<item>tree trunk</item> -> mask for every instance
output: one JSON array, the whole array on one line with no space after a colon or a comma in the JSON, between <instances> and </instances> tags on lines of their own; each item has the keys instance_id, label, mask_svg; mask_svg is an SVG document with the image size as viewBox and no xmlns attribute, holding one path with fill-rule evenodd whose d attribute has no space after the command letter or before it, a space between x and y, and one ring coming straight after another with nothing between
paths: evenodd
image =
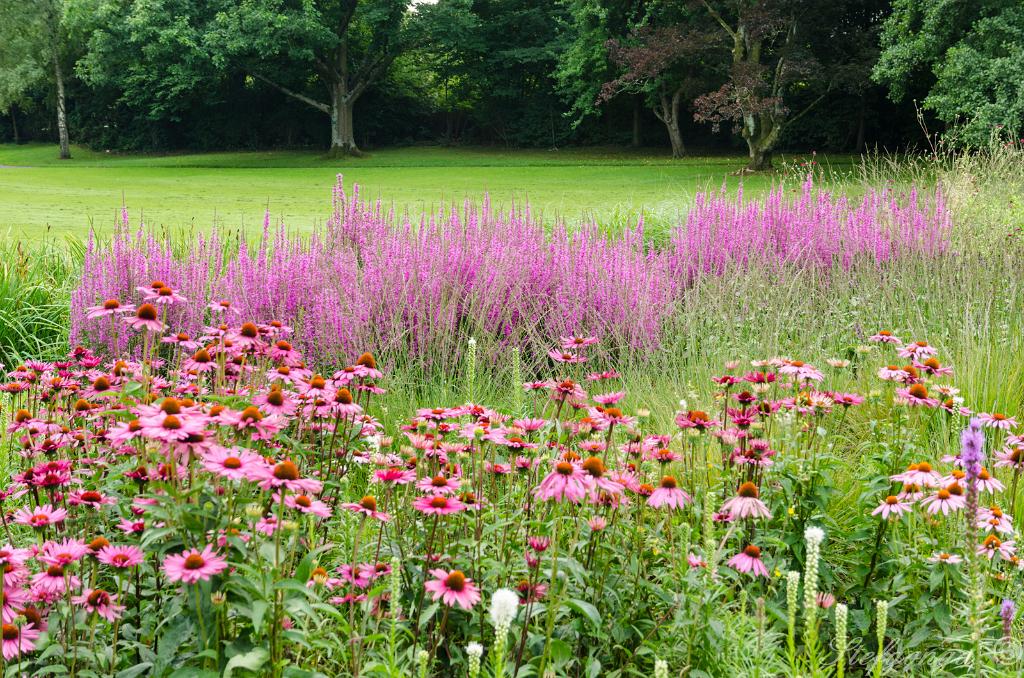
<instances>
[{"instance_id":1,"label":"tree trunk","mask_svg":"<svg viewBox=\"0 0 1024 678\"><path fill-rule=\"evenodd\" d=\"M9 113L11 118L13 135L13 141L16 146L20 143L20 139L16 116L16 106L11 105Z\"/></svg>"},{"instance_id":2,"label":"tree trunk","mask_svg":"<svg viewBox=\"0 0 1024 678\"><path fill-rule=\"evenodd\" d=\"M685 148L681 132L679 128L678 119L674 118L669 122L665 122L668 131L672 148L672 156L677 159L682 158L685 154Z\"/></svg>"},{"instance_id":3,"label":"tree trunk","mask_svg":"<svg viewBox=\"0 0 1024 678\"><path fill-rule=\"evenodd\" d=\"M772 156L772 150L756 146L748 141L749 153L749 162L746 169L753 172L767 171L773 169Z\"/></svg>"},{"instance_id":4,"label":"tree trunk","mask_svg":"<svg viewBox=\"0 0 1024 678\"><path fill-rule=\"evenodd\" d=\"M631 146L635 148L640 147L642 143L641 124L642 106L640 96L635 96L633 100L634 102L632 120L632 135Z\"/></svg>"},{"instance_id":5,"label":"tree trunk","mask_svg":"<svg viewBox=\"0 0 1024 678\"><path fill-rule=\"evenodd\" d=\"M60 149L60 159L71 159L68 135L68 130L66 117L65 94L63 76L59 58L55 49L53 59L56 85L57 101L57 120Z\"/></svg>"},{"instance_id":6,"label":"tree trunk","mask_svg":"<svg viewBox=\"0 0 1024 678\"><path fill-rule=\"evenodd\" d=\"M664 123L668 132L672 149L672 157L677 159L685 156L685 148L679 124L679 108L682 95L682 89L677 89L670 99L665 92L659 96L659 103L654 110L655 116Z\"/></svg>"},{"instance_id":7,"label":"tree trunk","mask_svg":"<svg viewBox=\"0 0 1024 678\"><path fill-rule=\"evenodd\" d=\"M355 98L345 91L343 83L338 83L331 88L331 108L330 112L331 124L331 146L328 153L330 157L361 156L362 152L358 148L354 138L353 125L353 113Z\"/></svg>"},{"instance_id":8,"label":"tree trunk","mask_svg":"<svg viewBox=\"0 0 1024 678\"><path fill-rule=\"evenodd\" d=\"M863 153L865 144L865 129L866 107L866 95L862 93L860 100L860 105L858 113L858 122L855 146L855 150L858 154Z\"/></svg>"}]
</instances>

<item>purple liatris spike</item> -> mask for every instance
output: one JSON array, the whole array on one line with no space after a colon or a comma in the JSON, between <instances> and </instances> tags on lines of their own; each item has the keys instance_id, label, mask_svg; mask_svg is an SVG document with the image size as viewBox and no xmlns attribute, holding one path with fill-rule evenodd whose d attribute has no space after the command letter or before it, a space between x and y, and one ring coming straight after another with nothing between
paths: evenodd
<instances>
[{"instance_id":1,"label":"purple liatris spike","mask_svg":"<svg viewBox=\"0 0 1024 678\"><path fill-rule=\"evenodd\" d=\"M1005 639L1009 640L1011 636L1013 623L1016 611L1016 603L1011 599L1003 599L1000 611L1000 615L1002 622L1004 640Z\"/></svg>"},{"instance_id":2,"label":"purple liatris spike","mask_svg":"<svg viewBox=\"0 0 1024 678\"><path fill-rule=\"evenodd\" d=\"M961 433L961 449L960 460L968 482L976 478L981 471L984 460L984 448L985 438L980 420L975 417Z\"/></svg>"}]
</instances>

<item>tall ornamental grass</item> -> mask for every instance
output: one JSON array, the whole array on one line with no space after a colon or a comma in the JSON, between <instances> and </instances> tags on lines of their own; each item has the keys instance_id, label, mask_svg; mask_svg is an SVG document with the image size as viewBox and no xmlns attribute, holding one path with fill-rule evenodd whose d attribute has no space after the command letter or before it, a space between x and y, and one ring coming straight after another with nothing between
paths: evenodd
<instances>
[{"instance_id":1,"label":"tall ornamental grass","mask_svg":"<svg viewBox=\"0 0 1024 678\"><path fill-rule=\"evenodd\" d=\"M414 222L343 191L340 177L333 193L333 210L324 228L306 237L270 225L269 215L258 243L216 231L180 242L130 228L127 213L110 241L88 240L80 284L72 296L71 339L123 352L125 338L86 321L82 309L112 299L125 299L157 279L204 303L170 311L173 325L194 336L201 332L204 305L225 300L244 318L276 318L300 329L304 349L326 362L337 362L369 345L394 364L417 364L430 368L459 356L466 336L478 336L496 354L521 346L526 356L544 356L547 338L585 331L602 335L614 350L626 351L660 346L685 294L700 279L754 268L782 275L788 270L815 271L823 275L864 265L882 269L901 257L935 257L946 250L953 222L940 193L868 191L859 204L814 187L809 180L793 193L780 186L759 202L720 192L700 195L685 220L661 243L645 237L643 221L613 236L591 223L573 229L561 224L548 228L526 208L501 212L487 203L447 209Z\"/></svg>"}]
</instances>

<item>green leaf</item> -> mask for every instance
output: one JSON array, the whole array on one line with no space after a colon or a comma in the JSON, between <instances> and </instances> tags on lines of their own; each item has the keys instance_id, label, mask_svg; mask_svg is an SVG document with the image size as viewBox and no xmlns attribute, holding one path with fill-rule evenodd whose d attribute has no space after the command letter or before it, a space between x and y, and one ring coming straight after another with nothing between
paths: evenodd
<instances>
[{"instance_id":1,"label":"green leaf","mask_svg":"<svg viewBox=\"0 0 1024 678\"><path fill-rule=\"evenodd\" d=\"M600 614L595 606L589 602L577 599L570 599L565 602L566 606L585 616L589 621L595 631L599 630L601 626L601 619Z\"/></svg>"},{"instance_id":2,"label":"green leaf","mask_svg":"<svg viewBox=\"0 0 1024 678\"><path fill-rule=\"evenodd\" d=\"M223 674L223 678L231 678L232 671L239 668L251 671L257 671L264 665L269 658L269 652L264 647L256 647L242 654L237 655L233 657L228 661Z\"/></svg>"}]
</instances>

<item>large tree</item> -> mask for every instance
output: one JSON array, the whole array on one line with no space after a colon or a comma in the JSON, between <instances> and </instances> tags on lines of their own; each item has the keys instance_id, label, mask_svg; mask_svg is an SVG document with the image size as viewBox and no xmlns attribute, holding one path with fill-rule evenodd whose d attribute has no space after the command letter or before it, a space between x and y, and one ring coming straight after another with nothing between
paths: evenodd
<instances>
[{"instance_id":1,"label":"large tree","mask_svg":"<svg viewBox=\"0 0 1024 678\"><path fill-rule=\"evenodd\" d=\"M960 123L961 138L973 144L986 143L997 128L1022 133L1024 126L1024 5L1018 0L976 0L969 2L910 0L894 0L891 14L884 24L882 35L882 54L874 70L875 80L888 86L890 95L896 101L907 98L907 82L926 82L929 90L922 104L948 124Z\"/></svg>"},{"instance_id":2,"label":"large tree","mask_svg":"<svg viewBox=\"0 0 1024 678\"><path fill-rule=\"evenodd\" d=\"M69 48L66 7L64 0L0 0L0 109L8 110L21 99L29 88L44 82L52 87L57 124L60 159L71 158L67 116L67 103L65 89L67 52Z\"/></svg>"},{"instance_id":3,"label":"large tree","mask_svg":"<svg viewBox=\"0 0 1024 678\"><path fill-rule=\"evenodd\" d=\"M772 154L781 137L786 125L801 117L824 98L831 84L813 49L815 39L827 41L831 28L819 13L824 7L839 6L841 2L802 0L699 0L702 6L728 41L731 51L731 62L728 79L718 90L701 96L695 102L697 120L711 123L716 128L725 122L731 122L747 144L749 159L747 168L750 172L772 168ZM820 90L794 114L789 104L790 99L809 90Z\"/></svg>"},{"instance_id":4,"label":"large tree","mask_svg":"<svg viewBox=\"0 0 1024 678\"><path fill-rule=\"evenodd\" d=\"M218 14L207 37L207 45L214 55L215 63L225 67L235 64L256 79L329 116L331 133L331 155L359 154L354 132L353 111L355 102L375 82L383 76L396 57L413 43L417 34L415 16L410 0L237 0Z\"/></svg>"},{"instance_id":5,"label":"large tree","mask_svg":"<svg viewBox=\"0 0 1024 678\"><path fill-rule=\"evenodd\" d=\"M602 85L599 100L605 101L623 91L631 91L643 95L654 114L665 126L670 140L673 157L680 158L686 153L680 125L683 105L688 102L699 89L700 81L710 73L715 44L705 38L705 33L683 21L659 25L646 24L633 30L626 40L610 40L607 45L610 58L621 70L620 76Z\"/></svg>"}]
</instances>

